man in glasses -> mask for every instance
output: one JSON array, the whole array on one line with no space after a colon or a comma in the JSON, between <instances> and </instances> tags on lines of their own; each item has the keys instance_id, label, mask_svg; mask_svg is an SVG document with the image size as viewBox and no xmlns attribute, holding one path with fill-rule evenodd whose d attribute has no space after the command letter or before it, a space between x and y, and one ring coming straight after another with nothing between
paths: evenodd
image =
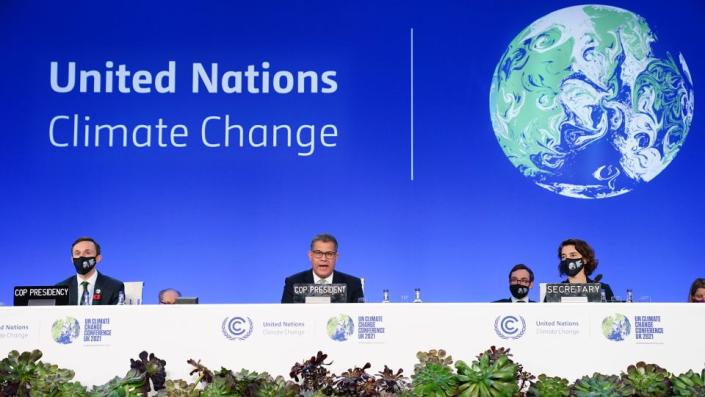
<instances>
[{"instance_id":1,"label":"man in glasses","mask_svg":"<svg viewBox=\"0 0 705 397\"><path fill-rule=\"evenodd\" d=\"M511 297L494 301L497 303L535 302L528 298L529 289L533 287L534 275L533 271L527 266L523 264L518 264L511 269L509 275L509 286Z\"/></svg>"},{"instance_id":2,"label":"man in glasses","mask_svg":"<svg viewBox=\"0 0 705 397\"><path fill-rule=\"evenodd\" d=\"M293 275L285 279L285 284L281 301L283 303L293 303L294 295L294 284L347 284L347 303L356 303L362 301L363 297L363 291L361 281L359 278L334 270L338 257L338 243L335 237L329 234L319 234L312 239L308 256L312 268Z\"/></svg>"}]
</instances>

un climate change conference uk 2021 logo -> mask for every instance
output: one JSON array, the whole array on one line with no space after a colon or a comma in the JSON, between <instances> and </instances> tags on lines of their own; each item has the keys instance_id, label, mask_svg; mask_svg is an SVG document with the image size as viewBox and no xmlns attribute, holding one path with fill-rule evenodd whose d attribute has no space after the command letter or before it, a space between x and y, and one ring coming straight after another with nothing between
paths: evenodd
<instances>
[{"instance_id":1,"label":"un climate change conference uk 2021 logo","mask_svg":"<svg viewBox=\"0 0 705 397\"><path fill-rule=\"evenodd\" d=\"M326 325L326 330L328 335L332 340L339 341L346 341L353 335L354 331L354 323L351 317L345 314L339 314L339 315L329 318Z\"/></svg>"},{"instance_id":2,"label":"un climate change conference uk 2021 logo","mask_svg":"<svg viewBox=\"0 0 705 397\"><path fill-rule=\"evenodd\" d=\"M631 333L631 324L628 318L624 315L616 312L614 315L604 318L602 322L602 331L604 336L608 339L616 342L625 340Z\"/></svg>"},{"instance_id":3,"label":"un climate change conference uk 2021 logo","mask_svg":"<svg viewBox=\"0 0 705 397\"><path fill-rule=\"evenodd\" d=\"M519 33L510 44L496 66L490 90L490 112L495 135L506 156L521 173L538 185L552 192L568 197L598 199L624 194L653 179L671 163L684 143L692 122L694 107L693 82L683 54L655 54L652 45L657 39L645 20L635 13L615 7L599 5L582 5L557 10L535 21Z\"/></svg>"},{"instance_id":4,"label":"un climate change conference uk 2021 logo","mask_svg":"<svg viewBox=\"0 0 705 397\"><path fill-rule=\"evenodd\" d=\"M51 333L52 337L57 343L64 344L69 344L75 341L80 336L80 325L77 319L70 317L65 317L65 318L57 320L52 324Z\"/></svg>"},{"instance_id":5,"label":"un climate change conference uk 2021 logo","mask_svg":"<svg viewBox=\"0 0 705 397\"><path fill-rule=\"evenodd\" d=\"M251 336L254 327L252 320L248 317L234 316L236 317L226 317L223 321L221 326L223 334L227 339L234 340L244 340Z\"/></svg>"},{"instance_id":6,"label":"un climate change conference uk 2021 logo","mask_svg":"<svg viewBox=\"0 0 705 397\"><path fill-rule=\"evenodd\" d=\"M495 333L502 339L517 339L522 337L526 330L526 322L522 316L508 315L496 317L494 324Z\"/></svg>"}]
</instances>

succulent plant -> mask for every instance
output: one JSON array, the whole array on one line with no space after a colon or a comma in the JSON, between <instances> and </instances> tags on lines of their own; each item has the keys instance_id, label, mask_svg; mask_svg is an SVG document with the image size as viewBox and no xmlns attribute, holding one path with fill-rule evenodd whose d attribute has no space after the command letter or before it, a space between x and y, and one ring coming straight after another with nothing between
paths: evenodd
<instances>
[{"instance_id":1,"label":"succulent plant","mask_svg":"<svg viewBox=\"0 0 705 397\"><path fill-rule=\"evenodd\" d=\"M408 389L408 378L402 375L404 369L399 369L396 373L385 365L384 370L379 372L378 372L376 381L378 390L383 393L397 394L407 389Z\"/></svg>"},{"instance_id":2,"label":"succulent plant","mask_svg":"<svg viewBox=\"0 0 705 397\"><path fill-rule=\"evenodd\" d=\"M437 397L454 396L457 389L457 380L452 368L445 364L433 362L427 362L423 367L415 368L415 372L412 376L412 385L414 395L418 397Z\"/></svg>"},{"instance_id":3,"label":"succulent plant","mask_svg":"<svg viewBox=\"0 0 705 397\"><path fill-rule=\"evenodd\" d=\"M158 358L152 353L147 353L146 351L142 351L139 355L139 359L137 360L130 359L131 365L131 369L135 370L140 373L144 374L145 380L143 387L143 394L145 397L150 390L158 391L165 388L166 374L165 366L167 362Z\"/></svg>"},{"instance_id":4,"label":"succulent plant","mask_svg":"<svg viewBox=\"0 0 705 397\"><path fill-rule=\"evenodd\" d=\"M179 397L197 397L201 394L200 390L196 390L197 386L194 384L190 384L183 380L167 380L165 383L165 389L159 391L158 396Z\"/></svg>"},{"instance_id":5,"label":"succulent plant","mask_svg":"<svg viewBox=\"0 0 705 397\"><path fill-rule=\"evenodd\" d=\"M56 365L46 363L38 362L34 378L31 383L32 396L39 395L49 397L81 397L87 394L86 388L77 382L71 382L74 376L74 372L70 370L60 368Z\"/></svg>"},{"instance_id":6,"label":"succulent plant","mask_svg":"<svg viewBox=\"0 0 705 397\"><path fill-rule=\"evenodd\" d=\"M415 373L419 371L428 363L434 363L439 364L445 366L449 366L453 363L452 356L446 356L446 351L442 349L437 350L433 349L426 352L418 352L416 356L419 362L419 363L415 365L414 370Z\"/></svg>"},{"instance_id":7,"label":"succulent plant","mask_svg":"<svg viewBox=\"0 0 705 397\"><path fill-rule=\"evenodd\" d=\"M566 379L558 377L551 377L541 374L536 382L532 383L527 393L528 397L566 397L570 396L570 390L569 381Z\"/></svg>"},{"instance_id":8,"label":"succulent plant","mask_svg":"<svg viewBox=\"0 0 705 397\"><path fill-rule=\"evenodd\" d=\"M506 355L502 354L492 357L492 354L480 354L479 360L473 361L469 367L463 360L456 363L458 386L458 395L462 397L510 397L519 392L519 387L516 381L516 373L517 365L510 360Z\"/></svg>"},{"instance_id":9,"label":"succulent plant","mask_svg":"<svg viewBox=\"0 0 705 397\"><path fill-rule=\"evenodd\" d=\"M355 367L344 372L334 380L333 384L336 395L349 397L358 396L363 396L378 395L376 388L376 383L373 377L366 372L366 369L370 368L371 364L369 362L360 367Z\"/></svg>"},{"instance_id":10,"label":"succulent plant","mask_svg":"<svg viewBox=\"0 0 705 397\"><path fill-rule=\"evenodd\" d=\"M700 374L698 374L691 370L678 376L672 376L671 378L673 391L673 395L678 396L684 396L705 397L705 370L704 368Z\"/></svg>"},{"instance_id":11,"label":"succulent plant","mask_svg":"<svg viewBox=\"0 0 705 397\"><path fill-rule=\"evenodd\" d=\"M332 387L333 381L328 370L323 367L332 364L324 362L328 355L319 351L316 356L313 356L301 363L296 363L292 368L289 375L297 382L301 381L300 387L302 391L310 391L321 390L329 396L332 392Z\"/></svg>"},{"instance_id":12,"label":"succulent plant","mask_svg":"<svg viewBox=\"0 0 705 397\"><path fill-rule=\"evenodd\" d=\"M24 352L20 354L17 350L12 350L0 363L0 396L20 396L18 397L30 396L31 388L31 381L35 378L37 369L37 362L42 356L41 351L37 350L30 352Z\"/></svg>"},{"instance_id":13,"label":"succulent plant","mask_svg":"<svg viewBox=\"0 0 705 397\"><path fill-rule=\"evenodd\" d=\"M261 386L257 391L256 397L296 397L299 395L300 387L294 383L286 380L281 376L279 376L274 379L271 379L263 384Z\"/></svg>"},{"instance_id":14,"label":"succulent plant","mask_svg":"<svg viewBox=\"0 0 705 397\"><path fill-rule=\"evenodd\" d=\"M93 387L89 394L92 397L141 397L143 394L143 388L145 381L145 374L132 369L123 377L116 377L103 385Z\"/></svg>"},{"instance_id":15,"label":"succulent plant","mask_svg":"<svg viewBox=\"0 0 705 397\"><path fill-rule=\"evenodd\" d=\"M609 397L630 396L631 394L629 388L625 387L621 380L618 376L614 375L609 376L598 373L595 373L591 376L584 376L576 381L572 387L571 395L578 397Z\"/></svg>"},{"instance_id":16,"label":"succulent plant","mask_svg":"<svg viewBox=\"0 0 705 397\"><path fill-rule=\"evenodd\" d=\"M666 370L655 364L647 364L639 361L636 365L631 365L627 368L627 372L622 374L622 379L625 385L631 388L634 396L645 397L654 397L669 396L671 391L670 374Z\"/></svg>"}]
</instances>

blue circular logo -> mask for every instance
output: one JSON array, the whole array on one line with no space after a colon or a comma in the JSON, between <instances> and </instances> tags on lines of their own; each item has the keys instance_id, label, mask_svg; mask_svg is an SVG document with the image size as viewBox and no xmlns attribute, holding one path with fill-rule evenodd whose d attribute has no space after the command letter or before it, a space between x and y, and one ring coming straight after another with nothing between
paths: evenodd
<instances>
[{"instance_id":1,"label":"blue circular logo","mask_svg":"<svg viewBox=\"0 0 705 397\"><path fill-rule=\"evenodd\" d=\"M517 339L523 336L526 330L526 324L524 318L521 316L508 315L504 316L500 316L496 317L494 326L496 334L503 339Z\"/></svg>"},{"instance_id":2,"label":"blue circular logo","mask_svg":"<svg viewBox=\"0 0 705 397\"><path fill-rule=\"evenodd\" d=\"M349 339L354 333L354 323L351 317L345 314L339 314L338 316L332 317L327 321L327 333L330 338L336 341L345 341Z\"/></svg>"},{"instance_id":3,"label":"blue circular logo","mask_svg":"<svg viewBox=\"0 0 705 397\"><path fill-rule=\"evenodd\" d=\"M58 343L63 344L69 344L78 338L80 331L80 326L79 322L75 318L69 317L65 317L65 318L57 320L53 323L51 331L52 338Z\"/></svg>"},{"instance_id":4,"label":"blue circular logo","mask_svg":"<svg viewBox=\"0 0 705 397\"><path fill-rule=\"evenodd\" d=\"M618 313L603 319L602 328L603 335L608 339L612 341L623 341L631 334L631 324L629 320L625 315Z\"/></svg>"},{"instance_id":5,"label":"blue circular logo","mask_svg":"<svg viewBox=\"0 0 705 397\"><path fill-rule=\"evenodd\" d=\"M253 329L253 321L248 317L243 317L238 316L234 317L226 317L222 323L222 331L225 337L231 340L244 340L251 336Z\"/></svg>"},{"instance_id":6,"label":"blue circular logo","mask_svg":"<svg viewBox=\"0 0 705 397\"><path fill-rule=\"evenodd\" d=\"M557 10L531 23L514 38L496 66L490 90L490 113L495 134L502 149L515 168L540 187L567 197L590 199L598 199L622 195L654 179L673 161L684 143L692 123L694 108L693 80L682 53L657 53L657 37L642 17L628 10L605 5L580 5Z\"/></svg>"}]
</instances>

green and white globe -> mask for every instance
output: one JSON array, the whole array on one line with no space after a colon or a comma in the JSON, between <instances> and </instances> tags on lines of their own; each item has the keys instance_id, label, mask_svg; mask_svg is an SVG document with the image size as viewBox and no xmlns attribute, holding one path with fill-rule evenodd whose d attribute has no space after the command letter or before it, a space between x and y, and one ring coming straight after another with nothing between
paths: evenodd
<instances>
[{"instance_id":1,"label":"green and white globe","mask_svg":"<svg viewBox=\"0 0 705 397\"><path fill-rule=\"evenodd\" d=\"M581 5L557 10L535 21L516 36L498 63L494 73L490 93L490 111L494 132L506 156L519 171L538 185L560 195L577 198L607 198L627 193L639 185L651 181L669 165L683 145L692 122L694 107L693 83L683 54L658 56L652 47L658 40L643 18L628 10L602 5Z\"/></svg>"}]
</instances>

